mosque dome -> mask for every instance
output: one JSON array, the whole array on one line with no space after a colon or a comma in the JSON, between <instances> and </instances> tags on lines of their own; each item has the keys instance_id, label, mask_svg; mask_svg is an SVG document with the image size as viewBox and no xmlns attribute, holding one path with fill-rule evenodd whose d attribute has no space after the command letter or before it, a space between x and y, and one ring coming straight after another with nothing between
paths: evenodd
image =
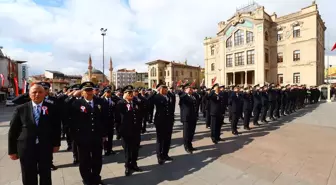
<instances>
[{"instance_id":1,"label":"mosque dome","mask_svg":"<svg viewBox=\"0 0 336 185\"><path fill-rule=\"evenodd\" d=\"M103 74L103 72L97 69L93 68L92 70L92 74ZM84 74L88 75L88 71Z\"/></svg>"}]
</instances>

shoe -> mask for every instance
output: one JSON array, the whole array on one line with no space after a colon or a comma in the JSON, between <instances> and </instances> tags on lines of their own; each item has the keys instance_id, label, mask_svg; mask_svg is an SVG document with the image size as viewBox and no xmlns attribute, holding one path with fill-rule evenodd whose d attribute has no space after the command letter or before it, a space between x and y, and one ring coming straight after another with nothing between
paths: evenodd
<instances>
[{"instance_id":1,"label":"shoe","mask_svg":"<svg viewBox=\"0 0 336 185\"><path fill-rule=\"evenodd\" d=\"M52 164L51 166L51 170L54 171L58 169L57 167Z\"/></svg>"},{"instance_id":2,"label":"shoe","mask_svg":"<svg viewBox=\"0 0 336 185\"><path fill-rule=\"evenodd\" d=\"M218 144L218 141L216 139L212 138L212 142L215 144Z\"/></svg>"},{"instance_id":3,"label":"shoe","mask_svg":"<svg viewBox=\"0 0 336 185\"><path fill-rule=\"evenodd\" d=\"M136 165L135 165L131 168L135 171L138 172L142 172L143 170Z\"/></svg>"},{"instance_id":4,"label":"shoe","mask_svg":"<svg viewBox=\"0 0 336 185\"><path fill-rule=\"evenodd\" d=\"M245 130L251 130L251 128L249 127L244 127Z\"/></svg>"},{"instance_id":5,"label":"shoe","mask_svg":"<svg viewBox=\"0 0 336 185\"><path fill-rule=\"evenodd\" d=\"M112 150L109 152L113 155L117 154L116 153L116 152Z\"/></svg>"},{"instance_id":6,"label":"shoe","mask_svg":"<svg viewBox=\"0 0 336 185\"><path fill-rule=\"evenodd\" d=\"M253 125L257 126L261 126L260 125L259 123L253 123Z\"/></svg>"},{"instance_id":7,"label":"shoe","mask_svg":"<svg viewBox=\"0 0 336 185\"><path fill-rule=\"evenodd\" d=\"M147 132L146 129L144 129L140 132L143 134L145 134Z\"/></svg>"},{"instance_id":8,"label":"shoe","mask_svg":"<svg viewBox=\"0 0 336 185\"><path fill-rule=\"evenodd\" d=\"M173 161L173 158L172 158L168 156L164 157L164 160L167 161Z\"/></svg>"},{"instance_id":9,"label":"shoe","mask_svg":"<svg viewBox=\"0 0 336 185\"><path fill-rule=\"evenodd\" d=\"M163 160L160 158L158 158L158 163L159 165L163 165L164 164L164 160Z\"/></svg>"},{"instance_id":10,"label":"shoe","mask_svg":"<svg viewBox=\"0 0 336 185\"><path fill-rule=\"evenodd\" d=\"M199 149L192 147L191 148L192 151L197 151Z\"/></svg>"},{"instance_id":11,"label":"shoe","mask_svg":"<svg viewBox=\"0 0 336 185\"><path fill-rule=\"evenodd\" d=\"M131 172L129 168L125 168L125 176L130 176L131 174Z\"/></svg>"},{"instance_id":12,"label":"shoe","mask_svg":"<svg viewBox=\"0 0 336 185\"><path fill-rule=\"evenodd\" d=\"M117 135L116 139L119 140L121 139L121 136L119 135Z\"/></svg>"},{"instance_id":13,"label":"shoe","mask_svg":"<svg viewBox=\"0 0 336 185\"><path fill-rule=\"evenodd\" d=\"M193 152L191 149L185 148L185 150L188 154L192 154Z\"/></svg>"},{"instance_id":14,"label":"shoe","mask_svg":"<svg viewBox=\"0 0 336 185\"><path fill-rule=\"evenodd\" d=\"M108 156L112 153L108 151L107 151L106 150L104 155L107 156Z\"/></svg>"}]
</instances>

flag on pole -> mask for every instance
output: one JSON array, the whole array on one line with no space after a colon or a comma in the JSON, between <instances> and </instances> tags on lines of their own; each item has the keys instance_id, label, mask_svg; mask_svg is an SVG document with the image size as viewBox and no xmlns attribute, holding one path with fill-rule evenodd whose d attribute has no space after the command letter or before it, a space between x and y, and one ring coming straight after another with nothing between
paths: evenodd
<instances>
[{"instance_id":1,"label":"flag on pole","mask_svg":"<svg viewBox=\"0 0 336 185\"><path fill-rule=\"evenodd\" d=\"M193 87L194 87L196 83L196 79L194 79L194 80L190 86Z\"/></svg>"},{"instance_id":2,"label":"flag on pole","mask_svg":"<svg viewBox=\"0 0 336 185\"><path fill-rule=\"evenodd\" d=\"M3 74L0 74L1 82L1 86L3 87L5 82L5 78Z\"/></svg>"},{"instance_id":3,"label":"flag on pole","mask_svg":"<svg viewBox=\"0 0 336 185\"><path fill-rule=\"evenodd\" d=\"M23 79L22 90L22 94L26 93L26 91L27 87L26 89L27 83L25 79Z\"/></svg>"},{"instance_id":4,"label":"flag on pole","mask_svg":"<svg viewBox=\"0 0 336 185\"><path fill-rule=\"evenodd\" d=\"M336 43L335 43L331 50L332 51L336 49Z\"/></svg>"},{"instance_id":5,"label":"flag on pole","mask_svg":"<svg viewBox=\"0 0 336 185\"><path fill-rule=\"evenodd\" d=\"M177 87L181 87L180 86L182 82L182 80L179 80L176 85Z\"/></svg>"},{"instance_id":6,"label":"flag on pole","mask_svg":"<svg viewBox=\"0 0 336 185\"><path fill-rule=\"evenodd\" d=\"M215 76L212 80L212 87L214 85L216 81L216 77Z\"/></svg>"},{"instance_id":7,"label":"flag on pole","mask_svg":"<svg viewBox=\"0 0 336 185\"><path fill-rule=\"evenodd\" d=\"M184 85L188 83L188 79L187 78L183 84Z\"/></svg>"},{"instance_id":8,"label":"flag on pole","mask_svg":"<svg viewBox=\"0 0 336 185\"><path fill-rule=\"evenodd\" d=\"M157 84L156 86L156 82L154 82L152 86L152 88L156 88Z\"/></svg>"},{"instance_id":9,"label":"flag on pole","mask_svg":"<svg viewBox=\"0 0 336 185\"><path fill-rule=\"evenodd\" d=\"M205 79L203 78L201 83L200 86L200 87L204 87L205 85Z\"/></svg>"}]
</instances>

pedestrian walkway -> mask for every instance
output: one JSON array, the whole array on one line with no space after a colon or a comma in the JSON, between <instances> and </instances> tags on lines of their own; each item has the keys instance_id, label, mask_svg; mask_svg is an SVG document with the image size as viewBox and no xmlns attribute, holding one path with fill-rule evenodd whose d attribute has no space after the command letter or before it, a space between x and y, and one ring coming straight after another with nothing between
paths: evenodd
<instances>
[{"instance_id":1,"label":"pedestrian walkway","mask_svg":"<svg viewBox=\"0 0 336 185\"><path fill-rule=\"evenodd\" d=\"M107 184L119 185L123 184L132 185L178 185L182 184L189 185L304 185L336 185L336 166L335 162L336 154L336 131L335 115L336 103L325 103L317 105L312 105L289 116L282 118L278 121L257 127L249 131L240 130L243 134L239 136L233 136L229 130L229 125L224 125L222 131L224 141L214 145L209 137L210 132L201 121L198 125L193 146L199 149L193 154L188 154L184 151L182 141L182 127L177 118L175 126L170 154L174 161L158 166L155 152L155 130L151 129L143 136L141 144L139 166L145 170L141 173L135 173L129 177L124 177L123 153L119 141L115 142L114 150L119 153L114 156L105 157L101 176ZM72 165L72 154L64 151L67 143L62 142L62 151L54 155L54 164L59 166L59 170L52 172L54 185L76 185L82 184L78 168ZM7 136L0 134L0 185L21 185L21 177L18 161L10 161L7 155ZM0 122L0 129L7 128L8 122ZM7 116L0 114L0 120Z\"/></svg>"}]
</instances>

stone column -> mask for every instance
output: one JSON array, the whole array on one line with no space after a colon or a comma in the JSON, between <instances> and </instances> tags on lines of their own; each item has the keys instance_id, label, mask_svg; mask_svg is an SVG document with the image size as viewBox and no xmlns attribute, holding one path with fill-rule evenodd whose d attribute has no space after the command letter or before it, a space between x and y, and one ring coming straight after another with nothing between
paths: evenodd
<instances>
[{"instance_id":1,"label":"stone column","mask_svg":"<svg viewBox=\"0 0 336 185\"><path fill-rule=\"evenodd\" d=\"M327 95L327 102L331 102L330 89L331 91L330 85L328 85L327 92L328 90Z\"/></svg>"},{"instance_id":2,"label":"stone column","mask_svg":"<svg viewBox=\"0 0 336 185\"><path fill-rule=\"evenodd\" d=\"M235 72L233 72L233 85L235 85Z\"/></svg>"},{"instance_id":3,"label":"stone column","mask_svg":"<svg viewBox=\"0 0 336 185\"><path fill-rule=\"evenodd\" d=\"M245 71L245 86L247 86L247 71Z\"/></svg>"}]
</instances>

